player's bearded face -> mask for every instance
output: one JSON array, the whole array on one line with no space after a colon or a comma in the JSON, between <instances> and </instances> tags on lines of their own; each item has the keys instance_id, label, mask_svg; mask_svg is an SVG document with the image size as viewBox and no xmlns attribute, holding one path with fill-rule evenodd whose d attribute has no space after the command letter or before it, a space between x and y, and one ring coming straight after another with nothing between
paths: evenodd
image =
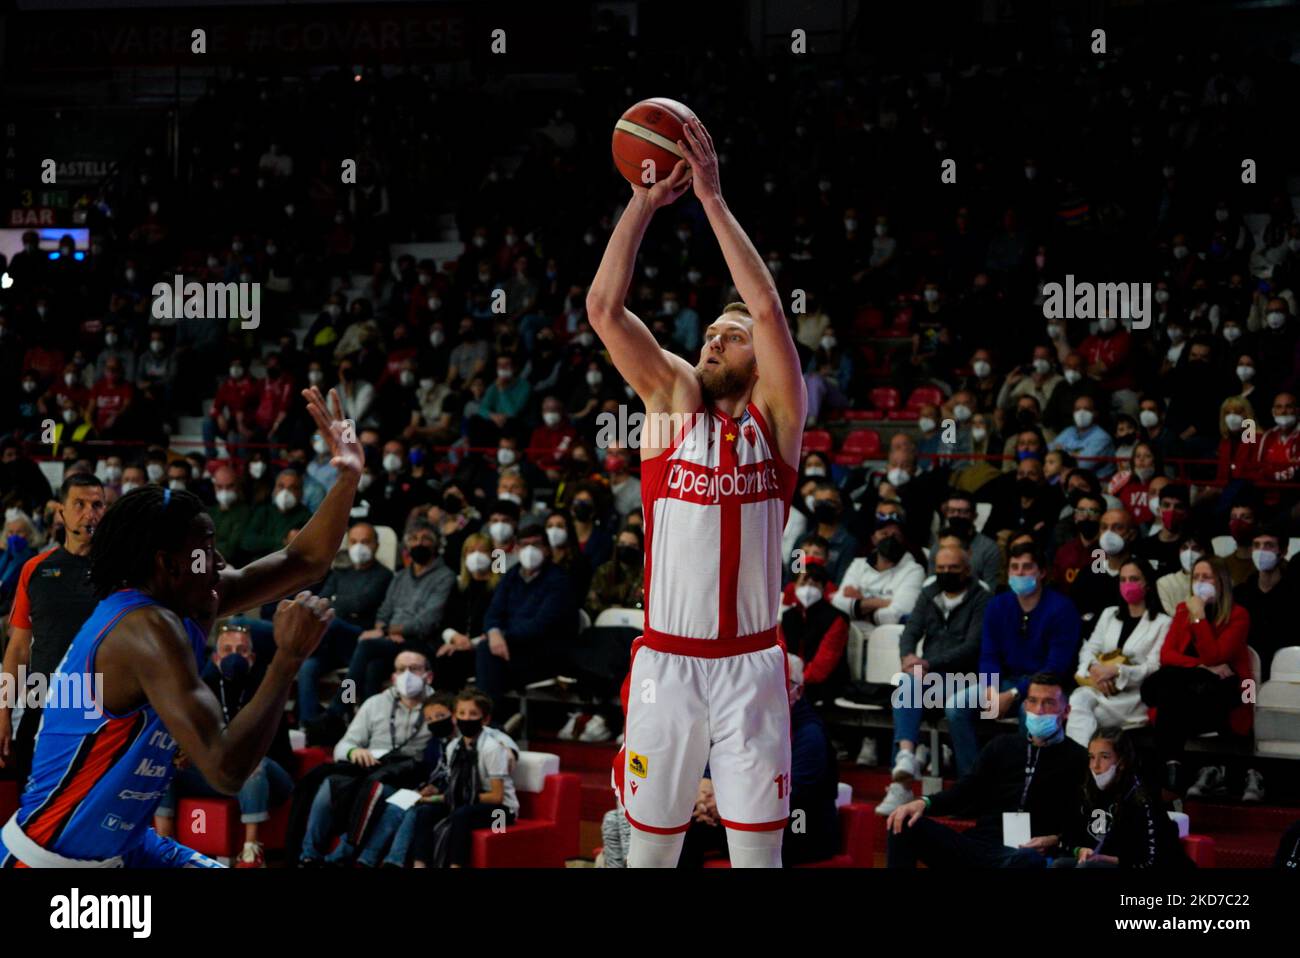
<instances>
[{"instance_id":1,"label":"player's bearded face","mask_svg":"<svg viewBox=\"0 0 1300 958\"><path fill-rule=\"evenodd\" d=\"M704 397L710 400L729 398L740 394L751 385L756 373L756 360L751 351L736 349L717 352L706 346L701 360L696 369ZM708 361L715 357L719 362L713 363Z\"/></svg>"}]
</instances>

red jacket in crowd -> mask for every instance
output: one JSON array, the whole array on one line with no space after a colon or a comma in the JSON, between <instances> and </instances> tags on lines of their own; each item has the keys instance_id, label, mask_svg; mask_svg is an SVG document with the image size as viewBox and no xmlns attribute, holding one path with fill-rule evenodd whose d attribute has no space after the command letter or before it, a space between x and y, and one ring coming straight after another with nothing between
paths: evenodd
<instances>
[{"instance_id":1,"label":"red jacket in crowd","mask_svg":"<svg viewBox=\"0 0 1300 958\"><path fill-rule=\"evenodd\" d=\"M1244 607L1234 604L1227 623L1219 628L1208 617L1195 624L1191 624L1185 603L1180 603L1161 650L1161 666L1196 667L1202 665L1228 665L1241 682L1255 681L1247 639L1250 626L1250 615ZM1229 721L1232 731L1238 735L1248 735L1253 725L1253 705L1249 702L1243 702L1232 710ZM1186 654L1194 639L1195 655Z\"/></svg>"}]
</instances>

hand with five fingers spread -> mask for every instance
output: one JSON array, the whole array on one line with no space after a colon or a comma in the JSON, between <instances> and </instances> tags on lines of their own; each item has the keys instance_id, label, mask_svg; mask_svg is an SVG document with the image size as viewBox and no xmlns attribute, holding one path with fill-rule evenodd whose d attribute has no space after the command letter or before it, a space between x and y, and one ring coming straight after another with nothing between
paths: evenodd
<instances>
[{"instance_id":1,"label":"hand with five fingers spread","mask_svg":"<svg viewBox=\"0 0 1300 958\"><path fill-rule=\"evenodd\" d=\"M712 138L698 118L693 118L686 121L683 125L685 140L678 140L678 145L691 169L696 195L702 201L712 200L721 198L718 161Z\"/></svg>"},{"instance_id":2,"label":"hand with five fingers spread","mask_svg":"<svg viewBox=\"0 0 1300 958\"><path fill-rule=\"evenodd\" d=\"M332 456L330 464L339 470L340 476L349 474L356 478L360 477L364 464L364 455L357 437L357 431L354 423L344 418L341 400L336 390L330 389L328 404L317 386L302 391L308 410L320 433L327 443Z\"/></svg>"}]
</instances>

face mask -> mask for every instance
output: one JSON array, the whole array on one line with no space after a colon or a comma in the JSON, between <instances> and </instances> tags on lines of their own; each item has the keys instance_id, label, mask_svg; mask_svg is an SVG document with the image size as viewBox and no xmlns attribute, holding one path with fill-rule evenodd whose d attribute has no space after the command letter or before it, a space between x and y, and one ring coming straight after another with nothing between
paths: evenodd
<instances>
[{"instance_id":1,"label":"face mask","mask_svg":"<svg viewBox=\"0 0 1300 958\"><path fill-rule=\"evenodd\" d=\"M1234 432L1240 431L1244 421L1244 417L1239 414L1231 413L1225 415L1225 424L1229 431Z\"/></svg>"},{"instance_id":2,"label":"face mask","mask_svg":"<svg viewBox=\"0 0 1300 958\"><path fill-rule=\"evenodd\" d=\"M1087 429L1091 427L1093 423L1093 413L1091 410L1082 409L1074 411L1073 418L1075 424L1078 429Z\"/></svg>"},{"instance_id":3,"label":"face mask","mask_svg":"<svg viewBox=\"0 0 1300 958\"><path fill-rule=\"evenodd\" d=\"M1085 541L1091 541L1096 538L1100 525L1099 520L1093 519L1086 519L1082 520L1076 520L1075 525L1076 529Z\"/></svg>"},{"instance_id":4,"label":"face mask","mask_svg":"<svg viewBox=\"0 0 1300 958\"><path fill-rule=\"evenodd\" d=\"M1217 590L1214 584L1209 582L1200 581L1193 583L1192 593L1204 603L1210 603L1214 601L1217 595Z\"/></svg>"},{"instance_id":5,"label":"face mask","mask_svg":"<svg viewBox=\"0 0 1300 958\"><path fill-rule=\"evenodd\" d=\"M962 573L958 572L949 571L947 572L941 572L936 574L936 581L943 592L950 594L956 594L964 590L965 585L965 581Z\"/></svg>"},{"instance_id":6,"label":"face mask","mask_svg":"<svg viewBox=\"0 0 1300 958\"><path fill-rule=\"evenodd\" d=\"M165 473L164 467L156 463L149 463L146 467L146 473L150 482L159 482Z\"/></svg>"},{"instance_id":7,"label":"face mask","mask_svg":"<svg viewBox=\"0 0 1300 958\"><path fill-rule=\"evenodd\" d=\"M601 372L593 370L587 372L586 377L586 381L589 386L593 388L598 387L601 383L603 379Z\"/></svg>"},{"instance_id":8,"label":"face mask","mask_svg":"<svg viewBox=\"0 0 1300 958\"><path fill-rule=\"evenodd\" d=\"M954 416L958 422L965 422L970 420L973 414L972 410L966 404L957 404L953 409Z\"/></svg>"},{"instance_id":9,"label":"face mask","mask_svg":"<svg viewBox=\"0 0 1300 958\"><path fill-rule=\"evenodd\" d=\"M835 503L828 500L819 500L814 502L813 509L813 517L819 524L832 524L838 519L839 513L839 508Z\"/></svg>"},{"instance_id":10,"label":"face mask","mask_svg":"<svg viewBox=\"0 0 1300 958\"><path fill-rule=\"evenodd\" d=\"M497 449L496 458L499 465L507 467L514 464L517 457L514 449L502 447Z\"/></svg>"},{"instance_id":11,"label":"face mask","mask_svg":"<svg viewBox=\"0 0 1300 958\"><path fill-rule=\"evenodd\" d=\"M877 545L877 552L880 558L891 563L895 563L901 559L906 550L902 541L891 535L882 539Z\"/></svg>"},{"instance_id":12,"label":"face mask","mask_svg":"<svg viewBox=\"0 0 1300 958\"><path fill-rule=\"evenodd\" d=\"M1123 536L1111 530L1104 531L1099 540L1099 544L1104 551L1110 556L1114 556L1123 552L1126 546L1126 542Z\"/></svg>"},{"instance_id":13,"label":"face mask","mask_svg":"<svg viewBox=\"0 0 1300 958\"><path fill-rule=\"evenodd\" d=\"M400 695L407 698L413 698L419 695L425 688L425 680L423 676L410 671L404 671L397 674L394 684Z\"/></svg>"},{"instance_id":14,"label":"face mask","mask_svg":"<svg viewBox=\"0 0 1300 958\"><path fill-rule=\"evenodd\" d=\"M14 554L24 551L27 547L28 541L26 537L20 534L10 535L7 539L7 549Z\"/></svg>"},{"instance_id":15,"label":"face mask","mask_svg":"<svg viewBox=\"0 0 1300 958\"><path fill-rule=\"evenodd\" d=\"M986 378L992 373L991 364L982 360L977 360L972 365L973 372L979 378Z\"/></svg>"},{"instance_id":16,"label":"face mask","mask_svg":"<svg viewBox=\"0 0 1300 958\"><path fill-rule=\"evenodd\" d=\"M1252 560L1256 568L1261 572L1268 572L1274 569L1278 563L1278 553L1271 550L1254 550L1252 553Z\"/></svg>"},{"instance_id":17,"label":"face mask","mask_svg":"<svg viewBox=\"0 0 1300 958\"><path fill-rule=\"evenodd\" d=\"M987 428L976 426L971 428L971 436L973 441L977 443L984 441L987 435Z\"/></svg>"},{"instance_id":18,"label":"face mask","mask_svg":"<svg viewBox=\"0 0 1300 958\"><path fill-rule=\"evenodd\" d=\"M328 445L324 439L318 436L313 438L312 443L313 450L319 455L323 455L328 452Z\"/></svg>"},{"instance_id":19,"label":"face mask","mask_svg":"<svg viewBox=\"0 0 1300 958\"><path fill-rule=\"evenodd\" d=\"M543 412L543 421L545 425L551 428L557 427L561 419L561 414L554 411Z\"/></svg>"},{"instance_id":20,"label":"face mask","mask_svg":"<svg viewBox=\"0 0 1300 958\"><path fill-rule=\"evenodd\" d=\"M309 370L308 375L309 384L318 385L323 382L324 376L322 370Z\"/></svg>"},{"instance_id":21,"label":"face mask","mask_svg":"<svg viewBox=\"0 0 1300 958\"><path fill-rule=\"evenodd\" d=\"M661 303L661 310L664 314L671 315L676 315L680 308L679 303L675 300L663 300Z\"/></svg>"},{"instance_id":22,"label":"face mask","mask_svg":"<svg viewBox=\"0 0 1300 958\"><path fill-rule=\"evenodd\" d=\"M122 467L113 465L110 465L105 467L105 475L109 482L116 482L121 478L122 472Z\"/></svg>"},{"instance_id":23,"label":"face mask","mask_svg":"<svg viewBox=\"0 0 1300 958\"><path fill-rule=\"evenodd\" d=\"M1027 735L1032 738L1047 739L1055 735L1059 727L1059 716L1052 714L1039 714L1026 711L1024 716Z\"/></svg>"},{"instance_id":24,"label":"face mask","mask_svg":"<svg viewBox=\"0 0 1300 958\"><path fill-rule=\"evenodd\" d=\"M644 271L646 278L653 279L657 277L659 271L657 267L647 266Z\"/></svg>"},{"instance_id":25,"label":"face mask","mask_svg":"<svg viewBox=\"0 0 1300 958\"><path fill-rule=\"evenodd\" d=\"M702 278L702 274L697 270L688 270L686 275L688 282L694 285L699 283Z\"/></svg>"},{"instance_id":26,"label":"face mask","mask_svg":"<svg viewBox=\"0 0 1300 958\"><path fill-rule=\"evenodd\" d=\"M519 560L522 567L528 571L532 571L538 568L542 563L545 557L543 551L538 547L534 545L528 545L521 549L519 555Z\"/></svg>"},{"instance_id":27,"label":"face mask","mask_svg":"<svg viewBox=\"0 0 1300 958\"><path fill-rule=\"evenodd\" d=\"M589 348L593 343L594 339L593 334L586 332L578 334L575 338L575 342L580 346L584 348ZM588 378L588 382L590 382L590 378ZM587 375L590 377L590 373Z\"/></svg>"},{"instance_id":28,"label":"face mask","mask_svg":"<svg viewBox=\"0 0 1300 958\"><path fill-rule=\"evenodd\" d=\"M1193 550L1181 550L1179 556L1181 567L1185 573L1189 573L1195 564L1202 556L1202 554Z\"/></svg>"},{"instance_id":29,"label":"face mask","mask_svg":"<svg viewBox=\"0 0 1300 958\"><path fill-rule=\"evenodd\" d=\"M567 530L563 527L546 527L546 534L551 547L556 548L563 546L567 541Z\"/></svg>"},{"instance_id":30,"label":"face mask","mask_svg":"<svg viewBox=\"0 0 1300 958\"><path fill-rule=\"evenodd\" d=\"M1108 334L1114 332L1117 326L1117 321L1112 317L1102 317L1098 322L1098 330L1102 333Z\"/></svg>"},{"instance_id":31,"label":"face mask","mask_svg":"<svg viewBox=\"0 0 1300 958\"><path fill-rule=\"evenodd\" d=\"M429 339L432 347L437 348L441 346L445 340L445 335L443 331L434 329L436 330L431 331Z\"/></svg>"},{"instance_id":32,"label":"face mask","mask_svg":"<svg viewBox=\"0 0 1300 958\"><path fill-rule=\"evenodd\" d=\"M349 558L354 566L363 566L369 563L373 558L373 551L370 546L363 543L354 543L349 546L348 551Z\"/></svg>"},{"instance_id":33,"label":"face mask","mask_svg":"<svg viewBox=\"0 0 1300 958\"><path fill-rule=\"evenodd\" d=\"M66 373L63 378L66 385L70 387L73 386L76 381L76 375L73 373Z\"/></svg>"},{"instance_id":34,"label":"face mask","mask_svg":"<svg viewBox=\"0 0 1300 958\"><path fill-rule=\"evenodd\" d=\"M108 333L105 337L105 342L107 346L112 347L116 345L119 338L117 334L113 333Z\"/></svg>"},{"instance_id":35,"label":"face mask","mask_svg":"<svg viewBox=\"0 0 1300 958\"><path fill-rule=\"evenodd\" d=\"M420 544L414 546L408 547L408 552L413 563L421 566L426 565L434 558L433 548L427 545Z\"/></svg>"},{"instance_id":36,"label":"face mask","mask_svg":"<svg viewBox=\"0 0 1300 958\"><path fill-rule=\"evenodd\" d=\"M482 727L482 720L478 719L459 719L456 723L456 728L459 734L464 737L472 739L477 737L481 733Z\"/></svg>"},{"instance_id":37,"label":"face mask","mask_svg":"<svg viewBox=\"0 0 1300 958\"><path fill-rule=\"evenodd\" d=\"M511 523L498 521L490 524L488 528L489 533L494 543L500 545L509 541L513 535L514 530Z\"/></svg>"},{"instance_id":38,"label":"face mask","mask_svg":"<svg viewBox=\"0 0 1300 958\"><path fill-rule=\"evenodd\" d=\"M511 502L517 505L522 505L522 501L521 497L514 493L510 492L499 492L497 498L501 500Z\"/></svg>"},{"instance_id":39,"label":"face mask","mask_svg":"<svg viewBox=\"0 0 1300 958\"><path fill-rule=\"evenodd\" d=\"M821 600L824 591L816 585L807 584L796 587L795 592L796 597L802 606L806 608Z\"/></svg>"},{"instance_id":40,"label":"face mask","mask_svg":"<svg viewBox=\"0 0 1300 958\"><path fill-rule=\"evenodd\" d=\"M65 409L62 414L62 417L65 423L70 425L77 421L78 415L75 409Z\"/></svg>"},{"instance_id":41,"label":"face mask","mask_svg":"<svg viewBox=\"0 0 1300 958\"><path fill-rule=\"evenodd\" d=\"M1155 411L1148 409L1143 409L1139 415L1139 421L1142 426L1147 429L1154 428L1159 422L1159 416Z\"/></svg>"},{"instance_id":42,"label":"face mask","mask_svg":"<svg viewBox=\"0 0 1300 958\"><path fill-rule=\"evenodd\" d=\"M1092 773L1093 780L1098 789L1104 791L1111 785L1115 778L1119 767L1115 765L1105 771L1100 773Z\"/></svg>"},{"instance_id":43,"label":"face mask","mask_svg":"<svg viewBox=\"0 0 1300 958\"><path fill-rule=\"evenodd\" d=\"M266 470L266 464L262 461L255 461L249 464L249 472L253 479L258 479L262 478Z\"/></svg>"},{"instance_id":44,"label":"face mask","mask_svg":"<svg viewBox=\"0 0 1300 958\"><path fill-rule=\"evenodd\" d=\"M1242 365L1236 366L1236 374L1240 381L1244 383L1253 378L1255 371L1254 366Z\"/></svg>"},{"instance_id":45,"label":"face mask","mask_svg":"<svg viewBox=\"0 0 1300 958\"><path fill-rule=\"evenodd\" d=\"M1163 289L1159 289L1154 292L1154 297L1157 303L1164 304L1170 299L1170 294L1168 290Z\"/></svg>"},{"instance_id":46,"label":"face mask","mask_svg":"<svg viewBox=\"0 0 1300 958\"><path fill-rule=\"evenodd\" d=\"M1035 590L1038 584L1037 577L1030 575L1011 575L1008 580L1009 586L1014 593L1021 596L1032 594Z\"/></svg>"},{"instance_id":47,"label":"face mask","mask_svg":"<svg viewBox=\"0 0 1300 958\"><path fill-rule=\"evenodd\" d=\"M431 378L422 378L419 382L420 388L426 392L432 390L436 384L435 380Z\"/></svg>"},{"instance_id":48,"label":"face mask","mask_svg":"<svg viewBox=\"0 0 1300 958\"><path fill-rule=\"evenodd\" d=\"M1275 424L1283 429L1289 429L1296 423L1296 417L1293 415L1275 415L1274 420Z\"/></svg>"},{"instance_id":49,"label":"face mask","mask_svg":"<svg viewBox=\"0 0 1300 958\"><path fill-rule=\"evenodd\" d=\"M1145 588L1144 583L1128 581L1126 582L1121 582L1119 586L1120 595L1125 602L1131 604L1136 604L1142 601L1145 595Z\"/></svg>"},{"instance_id":50,"label":"face mask","mask_svg":"<svg viewBox=\"0 0 1300 958\"><path fill-rule=\"evenodd\" d=\"M298 502L296 495L290 489L281 489L274 495L274 503L279 510L286 513L294 509Z\"/></svg>"},{"instance_id":51,"label":"face mask","mask_svg":"<svg viewBox=\"0 0 1300 958\"><path fill-rule=\"evenodd\" d=\"M384 469L390 473L397 473L402 469L403 463L402 458L398 455L394 453L388 453L383 456L382 463Z\"/></svg>"},{"instance_id":52,"label":"face mask","mask_svg":"<svg viewBox=\"0 0 1300 958\"><path fill-rule=\"evenodd\" d=\"M1054 339L1060 338L1063 333L1062 328L1059 324L1048 324L1046 330L1049 338Z\"/></svg>"},{"instance_id":53,"label":"face mask","mask_svg":"<svg viewBox=\"0 0 1300 958\"><path fill-rule=\"evenodd\" d=\"M408 388L414 385L416 378L414 373L409 370L403 370L399 375L399 381L402 386Z\"/></svg>"},{"instance_id":54,"label":"face mask","mask_svg":"<svg viewBox=\"0 0 1300 958\"><path fill-rule=\"evenodd\" d=\"M121 484L121 494L125 495L135 489L139 488L139 484L127 481Z\"/></svg>"},{"instance_id":55,"label":"face mask","mask_svg":"<svg viewBox=\"0 0 1300 958\"><path fill-rule=\"evenodd\" d=\"M1284 313L1279 311L1268 312L1266 318L1267 324L1270 329L1277 330L1281 329L1285 323L1286 317Z\"/></svg>"},{"instance_id":56,"label":"face mask","mask_svg":"<svg viewBox=\"0 0 1300 958\"><path fill-rule=\"evenodd\" d=\"M1051 366L1048 360L1039 358L1032 361L1032 365L1033 371L1039 375L1046 375L1050 372Z\"/></svg>"},{"instance_id":57,"label":"face mask","mask_svg":"<svg viewBox=\"0 0 1300 958\"><path fill-rule=\"evenodd\" d=\"M1082 375L1077 369L1068 368L1064 370L1063 376L1069 385L1077 384L1082 378Z\"/></svg>"},{"instance_id":58,"label":"face mask","mask_svg":"<svg viewBox=\"0 0 1300 958\"><path fill-rule=\"evenodd\" d=\"M918 421L918 427L922 433L927 433L935 429L937 424L933 418L929 417L921 417Z\"/></svg>"},{"instance_id":59,"label":"face mask","mask_svg":"<svg viewBox=\"0 0 1300 958\"><path fill-rule=\"evenodd\" d=\"M1155 471L1153 467L1139 467L1134 470L1134 473L1141 482L1149 482L1154 475Z\"/></svg>"},{"instance_id":60,"label":"face mask","mask_svg":"<svg viewBox=\"0 0 1300 958\"><path fill-rule=\"evenodd\" d=\"M888 470L887 474L887 478L890 483L896 487L904 485L910 480L910 474L905 470L899 467L895 467Z\"/></svg>"},{"instance_id":61,"label":"face mask","mask_svg":"<svg viewBox=\"0 0 1300 958\"><path fill-rule=\"evenodd\" d=\"M939 295L938 291L933 289L926 289L923 294L924 300L928 303L932 303L937 302Z\"/></svg>"},{"instance_id":62,"label":"face mask","mask_svg":"<svg viewBox=\"0 0 1300 958\"><path fill-rule=\"evenodd\" d=\"M488 554L478 551L474 551L467 554L465 559L467 571L473 574L479 574L486 571L492 562Z\"/></svg>"},{"instance_id":63,"label":"face mask","mask_svg":"<svg viewBox=\"0 0 1300 958\"><path fill-rule=\"evenodd\" d=\"M497 375L499 379L510 381L513 377L513 371L512 367L504 367L497 367Z\"/></svg>"},{"instance_id":64,"label":"face mask","mask_svg":"<svg viewBox=\"0 0 1300 958\"><path fill-rule=\"evenodd\" d=\"M454 725L452 717L447 717L442 719L430 722L425 725L427 729L433 737L440 739L445 739L451 736L454 731Z\"/></svg>"},{"instance_id":65,"label":"face mask","mask_svg":"<svg viewBox=\"0 0 1300 958\"><path fill-rule=\"evenodd\" d=\"M814 478L823 477L827 474L825 468L819 465L806 466L804 473L805 477Z\"/></svg>"},{"instance_id":66,"label":"face mask","mask_svg":"<svg viewBox=\"0 0 1300 958\"><path fill-rule=\"evenodd\" d=\"M1175 259L1180 260L1186 258L1189 253L1189 248L1184 245L1179 245L1172 248L1172 253Z\"/></svg>"},{"instance_id":67,"label":"face mask","mask_svg":"<svg viewBox=\"0 0 1300 958\"><path fill-rule=\"evenodd\" d=\"M229 489L220 489L216 491L215 496L218 505L224 508L228 508L237 502L237 494L235 490Z\"/></svg>"}]
</instances>

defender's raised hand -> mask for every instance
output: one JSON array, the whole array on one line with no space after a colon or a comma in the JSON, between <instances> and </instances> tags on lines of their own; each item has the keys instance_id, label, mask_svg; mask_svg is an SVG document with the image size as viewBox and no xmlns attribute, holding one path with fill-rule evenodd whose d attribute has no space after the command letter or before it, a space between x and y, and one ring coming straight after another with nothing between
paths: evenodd
<instances>
[{"instance_id":1,"label":"defender's raised hand","mask_svg":"<svg viewBox=\"0 0 1300 958\"><path fill-rule=\"evenodd\" d=\"M309 412L315 422L320 433L329 446L332 455L331 464L342 473L350 473L359 478L364 465L364 456L356 434L355 424L344 418L341 400L334 388L330 390L328 404L317 386L301 390Z\"/></svg>"}]
</instances>

